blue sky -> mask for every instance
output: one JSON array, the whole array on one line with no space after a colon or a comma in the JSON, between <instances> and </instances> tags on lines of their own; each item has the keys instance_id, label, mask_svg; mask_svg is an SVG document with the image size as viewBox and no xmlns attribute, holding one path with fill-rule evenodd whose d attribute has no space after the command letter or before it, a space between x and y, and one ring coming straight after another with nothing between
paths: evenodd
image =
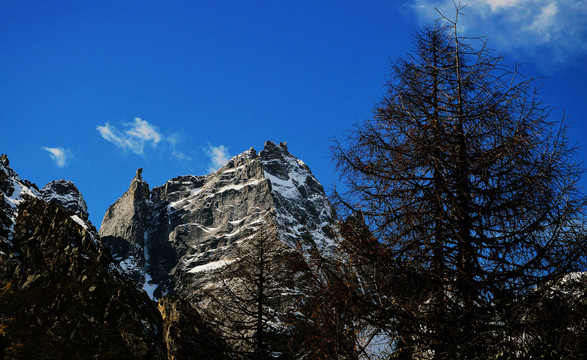
<instances>
[{"instance_id":1,"label":"blue sky","mask_svg":"<svg viewBox=\"0 0 587 360\"><path fill-rule=\"evenodd\" d=\"M75 182L87 201L92 222L98 227L107 208L126 190L138 167L144 168L143 178L155 187L173 177L186 174L207 174L231 157L252 147L260 151L266 140L287 141L290 151L307 163L327 189L338 182L329 153L332 138L342 138L352 125L369 117L374 103L381 97L391 61L411 51L411 34L439 17L434 8L453 15L452 0L358 1L82 1L5 1L0 1L0 153L7 153L14 170L41 187L51 180L65 178ZM522 63L521 72L527 77L542 77L541 99L554 108L553 118L560 118L565 110L571 127L571 141L580 145L576 161L587 161L587 90L587 0L471 0L460 23L460 33L470 36L488 35L490 47L504 53L508 64Z\"/></svg>"}]
</instances>

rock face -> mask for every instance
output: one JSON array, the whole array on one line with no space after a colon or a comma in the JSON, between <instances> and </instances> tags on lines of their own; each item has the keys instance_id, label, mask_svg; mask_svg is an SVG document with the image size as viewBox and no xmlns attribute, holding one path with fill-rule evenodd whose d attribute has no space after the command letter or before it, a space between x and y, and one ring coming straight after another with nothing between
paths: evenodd
<instances>
[{"instance_id":1,"label":"rock face","mask_svg":"<svg viewBox=\"0 0 587 360\"><path fill-rule=\"evenodd\" d=\"M227 346L204 321L202 318L188 302L176 296L167 296L159 301L158 307L162 316L163 324L162 330L167 349L169 359L193 360L206 359L228 359L226 352Z\"/></svg>"},{"instance_id":2,"label":"rock face","mask_svg":"<svg viewBox=\"0 0 587 360\"><path fill-rule=\"evenodd\" d=\"M172 334L188 333L194 328L204 328L203 324L174 320L163 325L163 318L156 305L114 261L110 253L100 240L95 228L88 220L85 203L73 183L63 180L52 182L39 191L35 185L23 180L9 167L7 157L2 155L0 165L0 359L169 359L166 341L170 341L177 352L211 348L223 353L215 343L206 343L207 339L214 339L213 333L209 328L205 335L196 332L187 345L174 338ZM198 315L186 310L187 317L194 320ZM194 353L193 358L221 358L207 356ZM169 331L162 331L170 327L175 331ZM136 183L140 193L141 184Z\"/></svg>"},{"instance_id":3,"label":"rock face","mask_svg":"<svg viewBox=\"0 0 587 360\"><path fill-rule=\"evenodd\" d=\"M149 199L150 197L149 187L147 183L142 181L139 170L132 181L128 191L110 207L105 215L100 231L100 235L103 241L111 251L114 258L118 260L121 267L126 270L136 283L141 284L145 284L145 261L144 246L147 233L147 229L150 213Z\"/></svg>"},{"instance_id":4,"label":"rock face","mask_svg":"<svg viewBox=\"0 0 587 360\"><path fill-rule=\"evenodd\" d=\"M277 226L276 232L285 250L296 249L304 254L313 249L325 253L333 246L332 226L334 221L333 209L322 187L305 164L290 154L285 143L277 145L268 141L259 155L253 148L233 158L219 170L207 176L182 176L171 179L166 183L149 191L146 183L142 181L138 172L127 192L108 209L100 229L100 235L117 260L152 297L159 297L168 292L176 293L187 299L195 299L198 289L210 281L209 274L234 258L239 248L265 225L268 215Z\"/></svg>"}]
</instances>

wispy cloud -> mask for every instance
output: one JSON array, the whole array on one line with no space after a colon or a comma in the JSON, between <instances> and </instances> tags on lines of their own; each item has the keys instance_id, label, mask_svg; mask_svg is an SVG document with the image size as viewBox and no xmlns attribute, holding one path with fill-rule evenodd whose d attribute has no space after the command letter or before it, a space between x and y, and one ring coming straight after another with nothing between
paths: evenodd
<instances>
[{"instance_id":1,"label":"wispy cloud","mask_svg":"<svg viewBox=\"0 0 587 360\"><path fill-rule=\"evenodd\" d=\"M135 118L134 122L122 124L126 130L120 131L114 126L110 125L108 122L103 125L97 126L97 130L104 139L127 151L128 150L136 154L141 155L144 153L144 148L146 144L156 147L160 141L164 138L158 131L156 127L139 118Z\"/></svg>"},{"instance_id":2,"label":"wispy cloud","mask_svg":"<svg viewBox=\"0 0 587 360\"><path fill-rule=\"evenodd\" d=\"M55 163L58 167L64 167L67 163L71 157L71 153L69 149L65 149L61 147L56 147L54 148L43 146L42 149L48 152L50 157Z\"/></svg>"},{"instance_id":3,"label":"wispy cloud","mask_svg":"<svg viewBox=\"0 0 587 360\"><path fill-rule=\"evenodd\" d=\"M171 155L174 158L178 160L186 161L190 161L193 159L192 158L184 153L184 152L177 149L177 144L181 142L183 138L183 136L178 133L174 133L169 136L168 136L164 139L169 143Z\"/></svg>"},{"instance_id":4,"label":"wispy cloud","mask_svg":"<svg viewBox=\"0 0 587 360\"><path fill-rule=\"evenodd\" d=\"M487 3L491 8L494 11L499 8L508 8L516 5L522 1L523 0L486 0Z\"/></svg>"},{"instance_id":5,"label":"wispy cloud","mask_svg":"<svg viewBox=\"0 0 587 360\"><path fill-rule=\"evenodd\" d=\"M184 152L175 150L176 151L172 151L171 155L175 158L179 160L184 160L188 161L191 160L191 157L187 156Z\"/></svg>"},{"instance_id":6,"label":"wispy cloud","mask_svg":"<svg viewBox=\"0 0 587 360\"><path fill-rule=\"evenodd\" d=\"M222 145L214 146L208 144L208 146L205 150L206 154L208 155L210 160L210 164L208 170L210 173L215 171L224 165L229 161L231 157L228 152L228 148Z\"/></svg>"},{"instance_id":7,"label":"wispy cloud","mask_svg":"<svg viewBox=\"0 0 587 360\"><path fill-rule=\"evenodd\" d=\"M571 61L577 57L587 54L587 0L484 0L468 1L464 0L460 3L469 5L463 10L463 16L459 18L460 30L464 36L487 36L491 47L501 50L526 55L540 67ZM440 17L435 8L449 18L454 17L455 11L452 0L409 0L414 11L422 23L432 23Z\"/></svg>"}]
</instances>

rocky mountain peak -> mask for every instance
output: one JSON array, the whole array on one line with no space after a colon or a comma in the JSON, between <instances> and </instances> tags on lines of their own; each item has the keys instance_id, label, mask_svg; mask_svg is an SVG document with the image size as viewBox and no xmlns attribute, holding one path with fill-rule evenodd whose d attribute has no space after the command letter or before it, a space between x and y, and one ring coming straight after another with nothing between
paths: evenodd
<instances>
[{"instance_id":1,"label":"rocky mountain peak","mask_svg":"<svg viewBox=\"0 0 587 360\"><path fill-rule=\"evenodd\" d=\"M282 142L277 145L271 141L266 141L263 149L260 153L261 158L265 160L269 159L282 160L288 155L290 155L287 147L287 143Z\"/></svg>"},{"instance_id":2,"label":"rocky mountain peak","mask_svg":"<svg viewBox=\"0 0 587 360\"><path fill-rule=\"evenodd\" d=\"M203 176L186 175L173 178L164 184L149 191L147 183L142 180L139 170L128 191L109 208L100 229L100 235L115 257L139 284L156 297L169 291L177 293L188 298L195 296L195 291L209 280L207 274L227 262L265 225L268 218L284 249L305 251L311 248L326 252L332 246L334 213L323 188L305 164L290 153L286 144L267 141L262 151L258 153L252 148L234 157L225 165L214 173Z\"/></svg>"},{"instance_id":3,"label":"rocky mountain peak","mask_svg":"<svg viewBox=\"0 0 587 360\"><path fill-rule=\"evenodd\" d=\"M139 168L136 172L135 176L132 181L129 189L130 193L129 194L135 203L140 203L145 201L149 199L150 195L149 184L142 179L142 173L143 169Z\"/></svg>"},{"instance_id":4,"label":"rocky mountain peak","mask_svg":"<svg viewBox=\"0 0 587 360\"><path fill-rule=\"evenodd\" d=\"M54 180L45 185L39 192L39 197L46 202L60 204L68 210L81 215L84 219L88 219L87 206L82 195L73 182L61 179L63 180Z\"/></svg>"},{"instance_id":5,"label":"rocky mountain peak","mask_svg":"<svg viewBox=\"0 0 587 360\"><path fill-rule=\"evenodd\" d=\"M301 160L289 153L287 144L283 142L278 145L268 140L260 154L265 178L271 183L278 224L282 230L280 234L283 241L293 247L303 246L304 248L315 247L326 252L333 246L332 240L335 236L331 229L335 215L332 207L324 191L323 187L313 175L308 166ZM303 239L311 238L312 242L304 242Z\"/></svg>"}]
</instances>

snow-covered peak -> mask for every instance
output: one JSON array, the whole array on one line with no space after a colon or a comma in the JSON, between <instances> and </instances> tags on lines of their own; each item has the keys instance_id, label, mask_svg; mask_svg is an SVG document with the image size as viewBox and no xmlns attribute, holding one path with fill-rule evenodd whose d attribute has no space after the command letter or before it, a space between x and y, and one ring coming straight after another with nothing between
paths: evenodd
<instances>
[{"instance_id":1,"label":"snow-covered peak","mask_svg":"<svg viewBox=\"0 0 587 360\"><path fill-rule=\"evenodd\" d=\"M47 202L52 203L60 204L68 210L76 213L81 214L87 218L87 206L82 195L77 188L74 183L68 180L62 180L64 179L52 181L45 185L40 191L40 198Z\"/></svg>"},{"instance_id":2,"label":"snow-covered peak","mask_svg":"<svg viewBox=\"0 0 587 360\"><path fill-rule=\"evenodd\" d=\"M202 286L206 285L213 270L232 260L258 232L269 227L278 235L279 243L284 251L298 250L305 256L316 250L327 254L334 243L334 212L323 188L313 175L307 165L288 152L287 144L267 142L259 154L252 148L232 158L218 170L205 176L186 175L173 178L161 186L156 186L149 191L146 185L140 188L148 192L137 202L138 197L128 197L142 181L139 171L131 184L131 188L109 208L100 229L100 235L119 263L140 285L160 286L155 292L149 287L151 293L156 295L168 291L187 294L190 298Z\"/></svg>"},{"instance_id":3,"label":"snow-covered peak","mask_svg":"<svg viewBox=\"0 0 587 360\"><path fill-rule=\"evenodd\" d=\"M278 145L270 141L266 141L264 149L260 152L260 156L264 172L264 176L271 184L278 224L282 228L281 235L282 240L292 246L306 248L315 246L322 252L327 254L334 245L334 231L332 227L334 220L334 212L331 204L324 192L323 187L313 175L307 165L289 153L286 142Z\"/></svg>"},{"instance_id":4,"label":"snow-covered peak","mask_svg":"<svg viewBox=\"0 0 587 360\"><path fill-rule=\"evenodd\" d=\"M279 193L286 198L304 200L309 196L318 195L323 195L324 191L323 188L313 175L306 164L288 152L286 144L282 143L278 146L268 141L264 149L260 154L263 164L265 177L270 180L275 191Z\"/></svg>"}]
</instances>

